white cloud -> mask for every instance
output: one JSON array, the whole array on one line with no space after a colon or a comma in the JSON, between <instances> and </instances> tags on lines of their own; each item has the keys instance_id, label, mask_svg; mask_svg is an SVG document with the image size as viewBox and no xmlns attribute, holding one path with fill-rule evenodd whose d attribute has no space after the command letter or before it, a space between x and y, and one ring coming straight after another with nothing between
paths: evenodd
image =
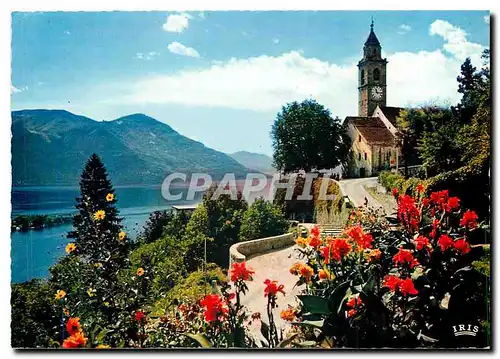
<instances>
[{"instance_id":1,"label":"white cloud","mask_svg":"<svg viewBox=\"0 0 500 359\"><path fill-rule=\"evenodd\" d=\"M160 53L159 52L151 51L153 52L143 53L142 52L136 53L136 59L145 60L150 60L160 55Z\"/></svg>"},{"instance_id":2,"label":"white cloud","mask_svg":"<svg viewBox=\"0 0 500 359\"><path fill-rule=\"evenodd\" d=\"M162 26L165 31L170 32L182 33L184 30L188 28L189 24L189 20L192 19L192 16L186 13L181 13L179 14L172 14L168 16L166 21Z\"/></svg>"},{"instance_id":3,"label":"white cloud","mask_svg":"<svg viewBox=\"0 0 500 359\"><path fill-rule=\"evenodd\" d=\"M490 15L485 15L483 18L485 23L488 24L490 24Z\"/></svg>"},{"instance_id":4,"label":"white cloud","mask_svg":"<svg viewBox=\"0 0 500 359\"><path fill-rule=\"evenodd\" d=\"M22 87L23 88L18 88L13 85L11 85L11 94L23 92L28 90L28 86Z\"/></svg>"},{"instance_id":5,"label":"white cloud","mask_svg":"<svg viewBox=\"0 0 500 359\"><path fill-rule=\"evenodd\" d=\"M412 30L411 26L406 24L403 24L399 26L399 29L398 34L400 34L402 35L407 33Z\"/></svg>"},{"instance_id":6,"label":"white cloud","mask_svg":"<svg viewBox=\"0 0 500 359\"><path fill-rule=\"evenodd\" d=\"M167 46L169 47L167 47L169 51L175 54L191 57L195 57L197 58L201 56L199 54L194 48L188 47L178 42L172 42L172 43Z\"/></svg>"},{"instance_id":7,"label":"white cloud","mask_svg":"<svg viewBox=\"0 0 500 359\"><path fill-rule=\"evenodd\" d=\"M211 67L193 70L188 70L166 75L154 74L144 78L131 80L132 86L116 86L124 91L121 96L113 97L115 102L142 105L177 104L191 106L221 107L275 113L286 103L311 97L316 99L330 109L333 115L341 117L357 114L358 101L357 76L357 58L347 63L337 64L310 57L299 51L292 51L276 56L263 55L249 58L232 58L226 61L211 61ZM440 25L436 21L432 26L431 33L440 34L445 41L442 48L431 51L389 53L385 55L389 61L387 70L388 88L388 106L404 106L424 104L431 102L439 104L453 104L459 100L456 78L463 60L460 56L460 51L450 52L456 48L449 45L461 45L468 49L483 46L476 44L471 47L459 28ZM173 43L168 46L176 49L175 53L185 52L186 47L178 43Z\"/></svg>"},{"instance_id":8,"label":"white cloud","mask_svg":"<svg viewBox=\"0 0 500 359\"><path fill-rule=\"evenodd\" d=\"M457 60L464 61L466 57L470 57L473 64L477 64L478 67L482 62L480 58L485 47L479 44L470 42L467 41L467 33L462 29L453 25L446 21L438 19L431 24L429 31L430 35L440 35L446 42L444 45L444 50L453 55Z\"/></svg>"},{"instance_id":9,"label":"white cloud","mask_svg":"<svg viewBox=\"0 0 500 359\"><path fill-rule=\"evenodd\" d=\"M280 40L279 38L273 38L273 41L272 39L273 44L279 44Z\"/></svg>"}]
</instances>

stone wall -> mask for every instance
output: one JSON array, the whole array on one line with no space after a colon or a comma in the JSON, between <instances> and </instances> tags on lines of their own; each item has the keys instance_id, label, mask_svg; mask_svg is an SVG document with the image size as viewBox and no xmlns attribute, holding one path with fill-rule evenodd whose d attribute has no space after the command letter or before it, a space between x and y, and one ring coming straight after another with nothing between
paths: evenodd
<instances>
[{"instance_id":1,"label":"stone wall","mask_svg":"<svg viewBox=\"0 0 500 359\"><path fill-rule=\"evenodd\" d=\"M285 248L295 244L296 234L294 233L286 233L286 234L270 237L241 242L235 244L230 247L229 254L229 264L231 268L233 262L243 262L257 255L265 253L269 251Z\"/></svg>"}]
</instances>

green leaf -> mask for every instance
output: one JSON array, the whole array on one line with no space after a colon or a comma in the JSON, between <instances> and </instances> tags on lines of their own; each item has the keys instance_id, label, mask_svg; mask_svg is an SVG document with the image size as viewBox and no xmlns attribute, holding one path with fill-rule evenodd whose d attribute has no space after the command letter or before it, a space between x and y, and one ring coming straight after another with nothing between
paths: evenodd
<instances>
[{"instance_id":1,"label":"green leaf","mask_svg":"<svg viewBox=\"0 0 500 359\"><path fill-rule=\"evenodd\" d=\"M317 342L315 341L303 341L305 342L296 343L295 345L299 347L313 347L317 346Z\"/></svg>"},{"instance_id":2,"label":"green leaf","mask_svg":"<svg viewBox=\"0 0 500 359\"><path fill-rule=\"evenodd\" d=\"M97 344L98 343L102 343L102 342L104 338L108 333L112 331L111 329L103 329L96 337Z\"/></svg>"},{"instance_id":3,"label":"green leaf","mask_svg":"<svg viewBox=\"0 0 500 359\"><path fill-rule=\"evenodd\" d=\"M299 334L300 333L294 333L289 337L283 340L279 343L277 347L282 348L284 348L294 340Z\"/></svg>"},{"instance_id":4,"label":"green leaf","mask_svg":"<svg viewBox=\"0 0 500 359\"><path fill-rule=\"evenodd\" d=\"M326 315L330 314L330 310L328 306L328 301L322 297L316 296L304 295L300 295L296 297L302 302L304 311L314 314L322 314Z\"/></svg>"},{"instance_id":5,"label":"green leaf","mask_svg":"<svg viewBox=\"0 0 500 359\"><path fill-rule=\"evenodd\" d=\"M200 344L203 348L212 348L213 346L206 337L202 334L197 334L185 333L184 335L194 340Z\"/></svg>"},{"instance_id":6,"label":"green leaf","mask_svg":"<svg viewBox=\"0 0 500 359\"><path fill-rule=\"evenodd\" d=\"M310 321L294 322L290 323L293 325L302 326L307 326L321 329L322 328L324 324L324 320L319 320L317 321Z\"/></svg>"}]
</instances>

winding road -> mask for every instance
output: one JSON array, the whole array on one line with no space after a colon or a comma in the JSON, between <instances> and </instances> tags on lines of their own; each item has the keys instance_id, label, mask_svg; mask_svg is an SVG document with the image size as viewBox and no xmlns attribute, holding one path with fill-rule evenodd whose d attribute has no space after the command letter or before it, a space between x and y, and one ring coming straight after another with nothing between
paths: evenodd
<instances>
[{"instance_id":1,"label":"winding road","mask_svg":"<svg viewBox=\"0 0 500 359\"><path fill-rule=\"evenodd\" d=\"M365 203L365 197L368 201L368 206L376 208L382 207L366 190L364 186L367 185L376 187L377 183L377 177L370 177L366 178L360 178L343 180L339 181L340 186L342 192L344 196L347 195L356 206L363 206Z\"/></svg>"}]
</instances>

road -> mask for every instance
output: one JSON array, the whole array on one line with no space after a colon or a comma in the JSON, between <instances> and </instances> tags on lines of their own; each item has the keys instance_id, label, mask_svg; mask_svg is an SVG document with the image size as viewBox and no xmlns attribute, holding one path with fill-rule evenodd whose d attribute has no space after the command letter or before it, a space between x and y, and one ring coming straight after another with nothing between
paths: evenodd
<instances>
[{"instance_id":1,"label":"road","mask_svg":"<svg viewBox=\"0 0 500 359\"><path fill-rule=\"evenodd\" d=\"M364 178L348 179L339 181L339 182L343 195L347 195L354 202L355 206L363 206L365 203L365 197L368 201L368 206L376 208L382 207L366 190L364 187L366 185L373 186L377 186L377 177L367 177L369 178Z\"/></svg>"}]
</instances>

